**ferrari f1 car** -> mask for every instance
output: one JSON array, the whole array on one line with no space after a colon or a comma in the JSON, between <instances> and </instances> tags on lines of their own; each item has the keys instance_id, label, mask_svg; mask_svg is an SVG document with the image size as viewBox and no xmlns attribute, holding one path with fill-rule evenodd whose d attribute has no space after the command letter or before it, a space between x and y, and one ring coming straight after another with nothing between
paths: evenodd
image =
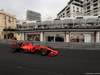
<instances>
[{"instance_id":1,"label":"ferrari f1 car","mask_svg":"<svg viewBox=\"0 0 100 75\"><path fill-rule=\"evenodd\" d=\"M59 51L51 49L50 47L36 46L31 43L13 43L12 51L14 52L23 51L27 51L34 52L39 51L44 57L46 55L51 56L55 56L59 53L57 52Z\"/></svg>"}]
</instances>

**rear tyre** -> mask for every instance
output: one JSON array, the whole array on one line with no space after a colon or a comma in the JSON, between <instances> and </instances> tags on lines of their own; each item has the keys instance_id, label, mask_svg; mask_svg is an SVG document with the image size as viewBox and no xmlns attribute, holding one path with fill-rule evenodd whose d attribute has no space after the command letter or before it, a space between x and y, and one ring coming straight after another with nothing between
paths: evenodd
<instances>
[{"instance_id":1,"label":"rear tyre","mask_svg":"<svg viewBox=\"0 0 100 75\"><path fill-rule=\"evenodd\" d=\"M46 49L42 49L41 52L42 55L44 56L48 54L48 50Z\"/></svg>"}]
</instances>

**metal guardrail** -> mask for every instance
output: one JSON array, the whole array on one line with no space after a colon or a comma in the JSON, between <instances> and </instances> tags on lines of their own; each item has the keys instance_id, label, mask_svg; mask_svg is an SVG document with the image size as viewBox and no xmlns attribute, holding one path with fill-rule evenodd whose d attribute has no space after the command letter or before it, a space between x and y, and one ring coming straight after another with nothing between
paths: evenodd
<instances>
[{"instance_id":1,"label":"metal guardrail","mask_svg":"<svg viewBox=\"0 0 100 75\"><path fill-rule=\"evenodd\" d=\"M100 50L100 43L82 43L78 42L80 43L74 42L75 43L68 42L70 43L64 42L48 42L34 41L29 41L15 40L0 40L0 43L10 44L17 43L21 43L19 42L26 43L33 43L35 45L48 46L55 48L65 49L63 48L68 49L77 49L80 50L78 49L83 50Z\"/></svg>"}]
</instances>

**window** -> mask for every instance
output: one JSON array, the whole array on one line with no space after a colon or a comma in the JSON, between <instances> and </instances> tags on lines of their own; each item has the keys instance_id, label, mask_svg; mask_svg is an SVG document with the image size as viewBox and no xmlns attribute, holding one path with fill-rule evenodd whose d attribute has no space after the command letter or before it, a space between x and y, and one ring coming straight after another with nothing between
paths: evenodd
<instances>
[{"instance_id":1,"label":"window","mask_svg":"<svg viewBox=\"0 0 100 75\"><path fill-rule=\"evenodd\" d=\"M70 36L70 42L91 42L92 36L91 38L91 34L77 34L71 33Z\"/></svg>"},{"instance_id":2,"label":"window","mask_svg":"<svg viewBox=\"0 0 100 75\"><path fill-rule=\"evenodd\" d=\"M4 18L6 21L6 16Z\"/></svg>"},{"instance_id":3,"label":"window","mask_svg":"<svg viewBox=\"0 0 100 75\"><path fill-rule=\"evenodd\" d=\"M94 16L98 16L98 14L94 14Z\"/></svg>"},{"instance_id":4,"label":"window","mask_svg":"<svg viewBox=\"0 0 100 75\"><path fill-rule=\"evenodd\" d=\"M94 10L98 9L98 7L97 7L92 10Z\"/></svg>"},{"instance_id":5,"label":"window","mask_svg":"<svg viewBox=\"0 0 100 75\"><path fill-rule=\"evenodd\" d=\"M84 42L84 35L82 34L71 34L70 37L70 42Z\"/></svg>"},{"instance_id":6,"label":"window","mask_svg":"<svg viewBox=\"0 0 100 75\"><path fill-rule=\"evenodd\" d=\"M65 10L67 11L71 8L70 7Z\"/></svg>"},{"instance_id":7,"label":"window","mask_svg":"<svg viewBox=\"0 0 100 75\"><path fill-rule=\"evenodd\" d=\"M30 41L40 41L40 34L27 34L27 40Z\"/></svg>"},{"instance_id":8,"label":"window","mask_svg":"<svg viewBox=\"0 0 100 75\"><path fill-rule=\"evenodd\" d=\"M90 15L90 13L87 14Z\"/></svg>"},{"instance_id":9,"label":"window","mask_svg":"<svg viewBox=\"0 0 100 75\"><path fill-rule=\"evenodd\" d=\"M10 16L8 21L11 22L10 18Z\"/></svg>"},{"instance_id":10,"label":"window","mask_svg":"<svg viewBox=\"0 0 100 75\"><path fill-rule=\"evenodd\" d=\"M86 0L88 1L90 0Z\"/></svg>"},{"instance_id":11,"label":"window","mask_svg":"<svg viewBox=\"0 0 100 75\"><path fill-rule=\"evenodd\" d=\"M87 3L87 6L91 4L89 3L91 2Z\"/></svg>"},{"instance_id":12,"label":"window","mask_svg":"<svg viewBox=\"0 0 100 75\"><path fill-rule=\"evenodd\" d=\"M69 10L66 14L70 13L70 12Z\"/></svg>"},{"instance_id":13,"label":"window","mask_svg":"<svg viewBox=\"0 0 100 75\"><path fill-rule=\"evenodd\" d=\"M73 5L73 9L75 9L75 7Z\"/></svg>"},{"instance_id":14,"label":"window","mask_svg":"<svg viewBox=\"0 0 100 75\"><path fill-rule=\"evenodd\" d=\"M20 35L20 33L17 34Z\"/></svg>"},{"instance_id":15,"label":"window","mask_svg":"<svg viewBox=\"0 0 100 75\"><path fill-rule=\"evenodd\" d=\"M95 3L93 6L96 7L94 6L98 6L98 3Z\"/></svg>"},{"instance_id":16,"label":"window","mask_svg":"<svg viewBox=\"0 0 100 75\"><path fill-rule=\"evenodd\" d=\"M64 34L62 33L63 34L57 33L47 33L45 39L46 37L46 41L53 42L64 42Z\"/></svg>"},{"instance_id":17,"label":"window","mask_svg":"<svg viewBox=\"0 0 100 75\"><path fill-rule=\"evenodd\" d=\"M88 6L87 9L90 9L90 6Z\"/></svg>"},{"instance_id":18,"label":"window","mask_svg":"<svg viewBox=\"0 0 100 75\"><path fill-rule=\"evenodd\" d=\"M92 2L97 2L99 0L95 0Z\"/></svg>"},{"instance_id":19,"label":"window","mask_svg":"<svg viewBox=\"0 0 100 75\"><path fill-rule=\"evenodd\" d=\"M10 16L9 19L10 21Z\"/></svg>"},{"instance_id":20,"label":"window","mask_svg":"<svg viewBox=\"0 0 100 75\"><path fill-rule=\"evenodd\" d=\"M81 7L82 7L84 6L76 3L73 3L73 5Z\"/></svg>"},{"instance_id":21,"label":"window","mask_svg":"<svg viewBox=\"0 0 100 75\"><path fill-rule=\"evenodd\" d=\"M95 14L97 11L94 11Z\"/></svg>"},{"instance_id":22,"label":"window","mask_svg":"<svg viewBox=\"0 0 100 75\"><path fill-rule=\"evenodd\" d=\"M90 12L90 10L86 11L89 12Z\"/></svg>"},{"instance_id":23,"label":"window","mask_svg":"<svg viewBox=\"0 0 100 75\"><path fill-rule=\"evenodd\" d=\"M6 26L6 22L5 20L5 24Z\"/></svg>"},{"instance_id":24,"label":"window","mask_svg":"<svg viewBox=\"0 0 100 75\"><path fill-rule=\"evenodd\" d=\"M14 22L14 19L12 19L12 22Z\"/></svg>"},{"instance_id":25,"label":"window","mask_svg":"<svg viewBox=\"0 0 100 75\"><path fill-rule=\"evenodd\" d=\"M79 10L79 8L77 6L77 10Z\"/></svg>"}]
</instances>

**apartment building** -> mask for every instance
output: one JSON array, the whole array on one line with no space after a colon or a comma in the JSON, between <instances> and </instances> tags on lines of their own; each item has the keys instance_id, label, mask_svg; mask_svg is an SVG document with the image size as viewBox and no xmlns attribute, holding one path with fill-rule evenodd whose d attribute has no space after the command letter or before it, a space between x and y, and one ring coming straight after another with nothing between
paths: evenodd
<instances>
[{"instance_id":1,"label":"apartment building","mask_svg":"<svg viewBox=\"0 0 100 75\"><path fill-rule=\"evenodd\" d=\"M8 32L4 31L4 29L15 29L16 27L16 19L15 15L13 15L9 13L4 12L4 10L2 8L0 11L0 39L8 38L5 36L7 35L11 36L9 35L12 34L10 35L14 36L14 33L13 32L9 32L10 34L6 33Z\"/></svg>"},{"instance_id":2,"label":"apartment building","mask_svg":"<svg viewBox=\"0 0 100 75\"><path fill-rule=\"evenodd\" d=\"M96 16L100 15L100 0L84 0L84 16Z\"/></svg>"},{"instance_id":3,"label":"apartment building","mask_svg":"<svg viewBox=\"0 0 100 75\"><path fill-rule=\"evenodd\" d=\"M62 10L57 14L57 18L62 18L69 17L82 16L100 16L100 0L83 0L85 1L81 0L71 0L67 3L69 4Z\"/></svg>"},{"instance_id":4,"label":"apartment building","mask_svg":"<svg viewBox=\"0 0 100 75\"><path fill-rule=\"evenodd\" d=\"M83 16L84 12L83 7L83 1L81 0L71 0L67 3L69 4L57 14L57 18L62 18L69 17L82 16Z\"/></svg>"},{"instance_id":5,"label":"apartment building","mask_svg":"<svg viewBox=\"0 0 100 75\"><path fill-rule=\"evenodd\" d=\"M37 12L29 10L27 10L26 15L26 19L30 21L39 20L41 20L41 14Z\"/></svg>"},{"instance_id":6,"label":"apartment building","mask_svg":"<svg viewBox=\"0 0 100 75\"><path fill-rule=\"evenodd\" d=\"M2 8L0 11L0 26L4 28L6 27L11 29L15 29L16 25L16 19L15 15L13 15L9 13L4 12L4 10Z\"/></svg>"}]
</instances>

